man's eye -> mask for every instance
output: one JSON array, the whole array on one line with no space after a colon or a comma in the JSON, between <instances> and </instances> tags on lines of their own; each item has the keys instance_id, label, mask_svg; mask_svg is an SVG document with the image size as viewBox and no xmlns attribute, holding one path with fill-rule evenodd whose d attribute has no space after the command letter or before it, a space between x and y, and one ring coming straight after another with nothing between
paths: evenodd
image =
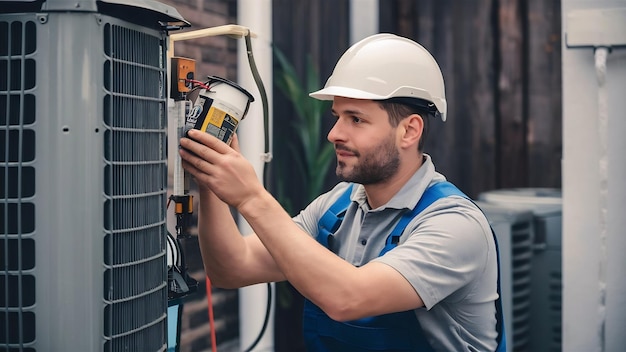
<instances>
[{"instance_id":1,"label":"man's eye","mask_svg":"<svg viewBox=\"0 0 626 352\"><path fill-rule=\"evenodd\" d=\"M362 121L360 118L356 117L352 117L353 122L356 123L361 123Z\"/></svg>"}]
</instances>

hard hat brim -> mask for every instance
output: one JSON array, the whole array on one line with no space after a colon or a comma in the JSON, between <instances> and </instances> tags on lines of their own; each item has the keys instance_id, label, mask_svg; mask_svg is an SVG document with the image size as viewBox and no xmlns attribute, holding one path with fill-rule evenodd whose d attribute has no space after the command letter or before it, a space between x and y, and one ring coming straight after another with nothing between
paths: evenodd
<instances>
[{"instance_id":1,"label":"hard hat brim","mask_svg":"<svg viewBox=\"0 0 626 352\"><path fill-rule=\"evenodd\" d=\"M344 87L330 86L317 91L310 93L309 96L319 100L332 100L336 96L358 99L375 100L383 100L388 98L388 97L375 94L356 89Z\"/></svg>"}]
</instances>

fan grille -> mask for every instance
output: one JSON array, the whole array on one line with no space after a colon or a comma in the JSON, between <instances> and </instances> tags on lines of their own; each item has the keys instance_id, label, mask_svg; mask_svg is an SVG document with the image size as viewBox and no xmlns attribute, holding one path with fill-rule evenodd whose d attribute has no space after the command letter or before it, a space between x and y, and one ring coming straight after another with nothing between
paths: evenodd
<instances>
[{"instance_id":1,"label":"fan grille","mask_svg":"<svg viewBox=\"0 0 626 352\"><path fill-rule=\"evenodd\" d=\"M36 99L32 92L35 87L36 75L34 54L37 43L36 24L31 21L0 21L0 195L2 199L0 203L0 315L0 346L6 346L6 350L35 351L31 347L35 341L36 316L34 312L36 285L36 280L32 272L35 267L35 243L33 239L35 227L35 170L33 163L35 156L35 133L32 127L36 117Z\"/></svg>"},{"instance_id":2,"label":"fan grille","mask_svg":"<svg viewBox=\"0 0 626 352\"><path fill-rule=\"evenodd\" d=\"M104 175L104 230L105 234L104 245L104 334L106 351L154 351L162 349L166 344L167 279L165 242L166 238L165 211L167 182L166 119L164 48L162 39L142 32L107 23L104 28L104 52L106 59L104 67L104 158L105 162Z\"/></svg>"}]
</instances>

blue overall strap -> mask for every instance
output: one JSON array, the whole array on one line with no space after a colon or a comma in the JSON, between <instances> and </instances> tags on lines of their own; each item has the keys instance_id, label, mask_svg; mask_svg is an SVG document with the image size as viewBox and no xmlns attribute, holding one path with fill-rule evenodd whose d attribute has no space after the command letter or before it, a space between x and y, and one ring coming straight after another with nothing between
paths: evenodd
<instances>
[{"instance_id":1,"label":"blue overall strap","mask_svg":"<svg viewBox=\"0 0 626 352\"><path fill-rule=\"evenodd\" d=\"M466 195L450 182L444 181L435 184L427 188L413 210L404 214L396 226L387 238L385 246L378 255L381 256L390 250L396 247L403 232L406 227L411 220L438 199L453 195L457 195L469 199Z\"/></svg>"},{"instance_id":2,"label":"blue overall strap","mask_svg":"<svg viewBox=\"0 0 626 352\"><path fill-rule=\"evenodd\" d=\"M343 220L345 212L350 203L350 197L352 192L353 184L350 184L347 189L327 211L323 214L318 223L318 233L316 239L320 243L325 247L330 249L329 244L329 239L337 230Z\"/></svg>"}]
</instances>

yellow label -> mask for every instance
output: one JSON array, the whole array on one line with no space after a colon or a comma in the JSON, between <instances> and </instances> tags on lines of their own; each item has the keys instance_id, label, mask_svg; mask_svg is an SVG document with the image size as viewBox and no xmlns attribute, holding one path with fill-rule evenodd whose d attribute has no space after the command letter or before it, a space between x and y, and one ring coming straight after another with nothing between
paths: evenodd
<instances>
[{"instance_id":1,"label":"yellow label","mask_svg":"<svg viewBox=\"0 0 626 352\"><path fill-rule=\"evenodd\" d=\"M215 109L215 107L211 106L207 115L203 123L202 128L203 131L207 131L208 125L209 123L216 126L221 127L225 118L226 114L223 110Z\"/></svg>"}]
</instances>

